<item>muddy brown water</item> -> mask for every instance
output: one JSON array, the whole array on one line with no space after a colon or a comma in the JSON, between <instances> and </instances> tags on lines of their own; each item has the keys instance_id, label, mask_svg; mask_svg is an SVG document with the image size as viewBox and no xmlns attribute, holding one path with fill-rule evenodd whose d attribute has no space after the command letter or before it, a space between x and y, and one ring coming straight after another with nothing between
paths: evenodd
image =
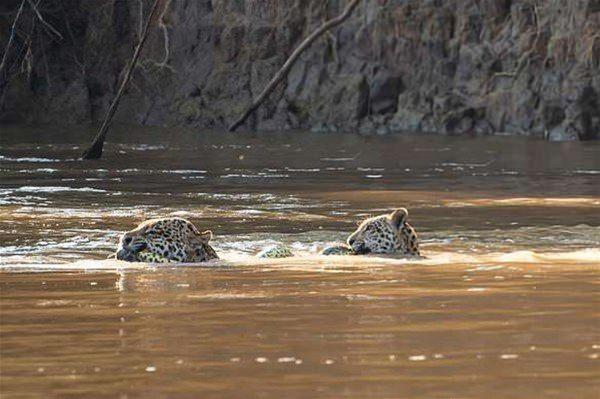
<instances>
[{"instance_id":1,"label":"muddy brown water","mask_svg":"<svg viewBox=\"0 0 600 399\"><path fill-rule=\"evenodd\" d=\"M38 129L0 126L0 397L5 398L397 398L598 398L600 394L600 334L598 284L600 264L600 143L551 143L516 137L460 138L429 136L364 137L352 135L318 135L302 132L271 134L231 134L163 129L118 128L107 145L105 158L97 162L75 161L92 132L84 129ZM212 264L159 266L106 261L119 235L143 219L164 215L180 215L215 233L214 245L223 259ZM417 261L384 256L322 257L315 255L326 243L342 241L361 218L392 210L396 206L407 206L427 259ZM288 243L298 256L281 260L258 260L252 256L265 246L277 243Z\"/></svg>"}]
</instances>

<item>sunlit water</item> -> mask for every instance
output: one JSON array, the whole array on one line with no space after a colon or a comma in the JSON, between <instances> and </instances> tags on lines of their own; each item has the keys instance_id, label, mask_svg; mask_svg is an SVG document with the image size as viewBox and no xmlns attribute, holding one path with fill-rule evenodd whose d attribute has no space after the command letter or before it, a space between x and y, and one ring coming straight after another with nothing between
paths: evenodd
<instances>
[{"instance_id":1,"label":"sunlit water","mask_svg":"<svg viewBox=\"0 0 600 399\"><path fill-rule=\"evenodd\" d=\"M119 129L112 133L103 161L83 162L76 160L93 131L77 129L28 129L0 127L0 281L1 297L0 392L2 397L297 398L493 398L599 398L600 325L598 321L598 271L600 267L600 143L549 143L521 138L453 138L433 136L362 137L351 135L315 135L302 132L265 135L213 133L158 129ZM203 266L159 266L108 261L119 235L147 217L179 215L215 232L215 247L222 259ZM330 242L342 242L360 219L399 207L407 207L422 242L423 261L371 256L322 257L315 254ZM282 260L258 260L252 255L274 242L290 244L298 256Z\"/></svg>"}]
</instances>

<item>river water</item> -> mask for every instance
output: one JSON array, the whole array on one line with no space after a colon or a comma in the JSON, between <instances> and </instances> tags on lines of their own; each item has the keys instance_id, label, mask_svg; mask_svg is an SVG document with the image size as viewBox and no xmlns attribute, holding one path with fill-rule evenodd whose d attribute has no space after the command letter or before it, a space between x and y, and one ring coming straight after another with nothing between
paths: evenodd
<instances>
[{"instance_id":1,"label":"river water","mask_svg":"<svg viewBox=\"0 0 600 399\"><path fill-rule=\"evenodd\" d=\"M100 161L81 162L76 159L94 132L88 129L37 129L0 126L0 391L2 398L401 398L598 398L600 394L600 335L598 281L600 266L600 143L550 143L519 137L464 138L431 136L394 136L318 135L302 132L271 134L234 134L163 129L116 128ZM167 215L183 216L215 233L214 246L222 260L205 265L159 266L105 260L114 251L119 234L145 219ZM421 235L423 261L371 256L321 257L315 254L328 243L341 242L363 217L388 212L401 205L409 209L411 223ZM279 242L291 245L297 257L279 260L260 260L253 257L262 247Z\"/></svg>"}]
</instances>

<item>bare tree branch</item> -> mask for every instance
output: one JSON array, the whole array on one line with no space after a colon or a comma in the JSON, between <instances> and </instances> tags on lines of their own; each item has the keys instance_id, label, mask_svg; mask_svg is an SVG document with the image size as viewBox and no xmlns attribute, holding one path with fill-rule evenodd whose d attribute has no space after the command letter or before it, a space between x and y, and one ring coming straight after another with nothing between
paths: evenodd
<instances>
[{"instance_id":1,"label":"bare tree branch","mask_svg":"<svg viewBox=\"0 0 600 399\"><path fill-rule=\"evenodd\" d=\"M139 66L142 70L146 71L146 66L153 66L159 68L166 68L173 73L177 72L168 64L170 57L170 38L167 25L165 19L166 14L170 7L172 0L163 0L162 10L158 18L158 27L162 30L163 34L164 44L164 55L163 60L159 62L149 58L145 60L140 61ZM140 1L141 6L141 0Z\"/></svg>"},{"instance_id":2,"label":"bare tree branch","mask_svg":"<svg viewBox=\"0 0 600 399\"><path fill-rule=\"evenodd\" d=\"M263 91L255 98L253 102L240 117L240 118L229 127L229 131L233 131L243 124L248 117L265 101L268 96L275 88L287 75L294 64L300 56L316 39L329 30L345 21L352 13L361 0L351 0L342 13L338 16L329 20L319 27L303 40L297 48L291 54L284 64L274 76Z\"/></svg>"},{"instance_id":3,"label":"bare tree branch","mask_svg":"<svg viewBox=\"0 0 600 399\"><path fill-rule=\"evenodd\" d=\"M127 70L125 76L111 105L99 132L94 139L91 145L82 155L82 159L100 159L102 155L103 145L113 117L116 111L121 98L130 79L132 74L132 72L135 67L143 46L147 39L150 25L157 11L160 0L155 0L145 25L142 35L138 44L135 49L134 53Z\"/></svg>"},{"instance_id":4,"label":"bare tree branch","mask_svg":"<svg viewBox=\"0 0 600 399\"><path fill-rule=\"evenodd\" d=\"M28 0L28 2L35 13L37 17L40 21L50 32L61 40L61 41L65 39L63 37L52 25L45 21L38 9L37 7L32 0Z\"/></svg>"},{"instance_id":5,"label":"bare tree branch","mask_svg":"<svg viewBox=\"0 0 600 399\"><path fill-rule=\"evenodd\" d=\"M6 65L6 60L7 62L9 52L13 42L16 30L16 26L24 7L25 1L26 0L22 0L20 6L14 19L11 27L11 31L2 59L0 63L0 93L2 93L5 85L5 80L8 81L4 77Z\"/></svg>"},{"instance_id":6,"label":"bare tree branch","mask_svg":"<svg viewBox=\"0 0 600 399\"><path fill-rule=\"evenodd\" d=\"M139 23L138 34L141 38L143 31L143 0L138 0L139 4Z\"/></svg>"},{"instance_id":7,"label":"bare tree branch","mask_svg":"<svg viewBox=\"0 0 600 399\"><path fill-rule=\"evenodd\" d=\"M162 11L159 17L158 22L158 26L162 29L163 33L164 41L165 55L163 61L157 65L162 67L167 66L170 56L170 40L168 31L167 26L165 22L165 17L166 13L170 6L171 0L166 0Z\"/></svg>"}]
</instances>

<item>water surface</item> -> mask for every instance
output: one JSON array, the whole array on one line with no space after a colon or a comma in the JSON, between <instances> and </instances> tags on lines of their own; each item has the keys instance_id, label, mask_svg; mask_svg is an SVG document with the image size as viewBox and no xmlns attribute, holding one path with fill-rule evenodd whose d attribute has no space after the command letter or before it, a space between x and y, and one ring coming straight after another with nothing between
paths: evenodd
<instances>
[{"instance_id":1,"label":"water surface","mask_svg":"<svg viewBox=\"0 0 600 399\"><path fill-rule=\"evenodd\" d=\"M3 397L187 397L434 398L530 398L534 397L597 398L599 394L600 327L598 323L598 268L600 264L600 145L596 143L549 143L523 138L461 138L430 136L365 137L350 135L317 135L301 132L274 134L233 134L166 129L117 128L100 162L76 161L92 132L84 129L31 129L3 127L0 137L0 285L1 298L0 387ZM108 261L119 235L147 217L179 215L215 232L215 247L223 260L202 266L156 266ZM342 241L361 218L389 211L399 206L407 207L427 258L419 261L385 257L320 257L315 254L328 243ZM283 242L293 247L296 258L268 262L252 258L263 246Z\"/></svg>"}]
</instances>

